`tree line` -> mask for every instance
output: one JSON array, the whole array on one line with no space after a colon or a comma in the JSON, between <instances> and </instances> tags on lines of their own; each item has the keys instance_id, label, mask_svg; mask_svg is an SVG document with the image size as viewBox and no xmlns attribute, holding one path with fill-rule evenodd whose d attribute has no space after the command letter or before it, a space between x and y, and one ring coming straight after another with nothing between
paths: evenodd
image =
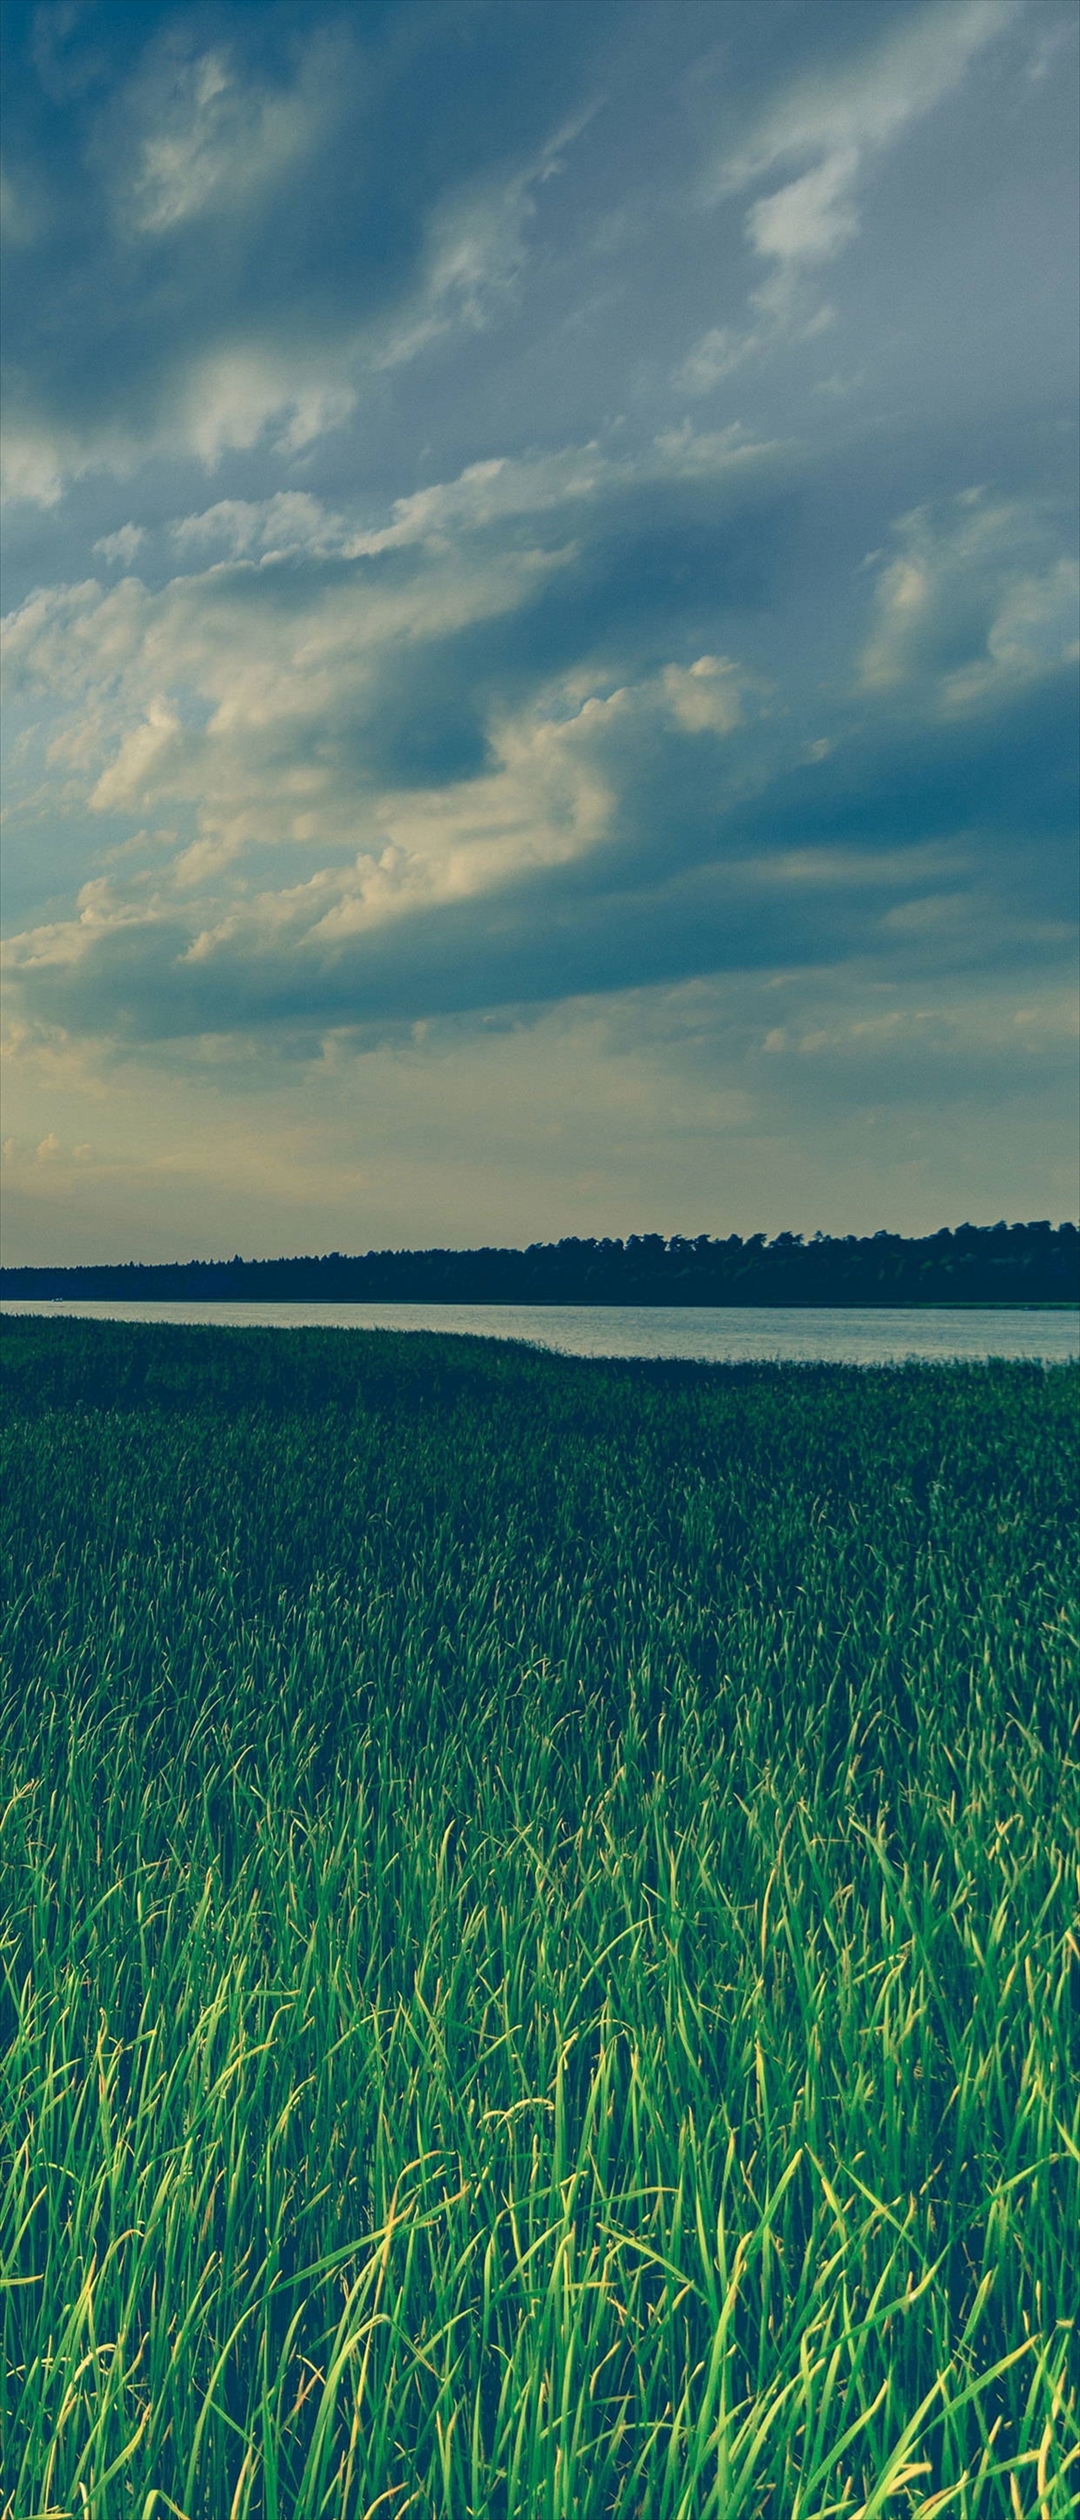
<instances>
[{"instance_id":1,"label":"tree line","mask_svg":"<svg viewBox=\"0 0 1080 2520\"><path fill-rule=\"evenodd\" d=\"M774 1237L632 1235L625 1240L570 1237L525 1248L405 1250L268 1259L0 1268L0 1296L21 1300L274 1301L730 1305L1071 1303L1080 1300L1080 1237L1074 1224L1045 1221L947 1228L920 1239L882 1231L865 1237L783 1232Z\"/></svg>"}]
</instances>

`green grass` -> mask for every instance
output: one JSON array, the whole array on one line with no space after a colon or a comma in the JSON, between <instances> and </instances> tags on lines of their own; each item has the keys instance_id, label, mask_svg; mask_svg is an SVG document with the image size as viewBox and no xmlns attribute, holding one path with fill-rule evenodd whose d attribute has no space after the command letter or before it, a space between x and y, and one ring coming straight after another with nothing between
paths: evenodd
<instances>
[{"instance_id":1,"label":"green grass","mask_svg":"<svg viewBox=\"0 0 1080 2520\"><path fill-rule=\"evenodd\" d=\"M1066 1367L688 1368L560 1360L477 1340L5 1322L7 1593L3 1643L0 2509L12 2520L365 2520L862 2520L944 2512L976 2520L1061 2520L1077 2508L1080 2134L1079 1728L1072 1542L1076 1375Z\"/></svg>"}]
</instances>

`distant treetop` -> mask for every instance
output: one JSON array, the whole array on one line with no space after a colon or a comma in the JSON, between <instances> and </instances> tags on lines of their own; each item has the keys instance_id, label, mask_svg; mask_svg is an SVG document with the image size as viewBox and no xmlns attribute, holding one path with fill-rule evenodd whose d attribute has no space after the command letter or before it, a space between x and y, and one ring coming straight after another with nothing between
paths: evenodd
<instances>
[{"instance_id":1,"label":"distant treetop","mask_svg":"<svg viewBox=\"0 0 1080 2520\"><path fill-rule=\"evenodd\" d=\"M12 1299L389 1302L646 1304L707 1306L753 1304L1075 1303L1080 1300L1080 1237L1073 1223L1035 1222L946 1228L918 1239L881 1230L864 1237L781 1232L770 1243L760 1231L746 1238L647 1234L620 1239L569 1237L520 1249L389 1251L257 1260L189 1261L0 1269L0 1295Z\"/></svg>"}]
</instances>

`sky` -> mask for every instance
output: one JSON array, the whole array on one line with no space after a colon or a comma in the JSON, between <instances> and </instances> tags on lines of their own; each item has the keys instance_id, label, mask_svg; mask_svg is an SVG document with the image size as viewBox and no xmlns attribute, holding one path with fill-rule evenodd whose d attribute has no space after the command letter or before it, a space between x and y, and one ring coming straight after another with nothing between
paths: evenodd
<instances>
[{"instance_id":1,"label":"sky","mask_svg":"<svg viewBox=\"0 0 1080 2520\"><path fill-rule=\"evenodd\" d=\"M232 0L181 8L116 0L15 0L4 10L4 1259L16 1263L527 1243L571 1234L931 1231L946 1223L1076 1215L1077 48L1076 0Z\"/></svg>"}]
</instances>

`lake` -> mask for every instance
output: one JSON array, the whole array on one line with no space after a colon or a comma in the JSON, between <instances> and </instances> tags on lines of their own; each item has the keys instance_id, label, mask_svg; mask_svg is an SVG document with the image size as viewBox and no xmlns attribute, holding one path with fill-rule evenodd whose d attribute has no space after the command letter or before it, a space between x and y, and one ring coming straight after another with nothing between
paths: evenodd
<instances>
[{"instance_id":1,"label":"lake","mask_svg":"<svg viewBox=\"0 0 1080 2520\"><path fill-rule=\"evenodd\" d=\"M661 1307L558 1305L109 1302L40 1300L0 1302L2 1313L233 1327L433 1330L525 1341L564 1353L590 1356L679 1358L711 1363L757 1359L873 1364L901 1361L1007 1358L1062 1362L1080 1355L1080 1311L1061 1309L802 1307Z\"/></svg>"}]
</instances>

